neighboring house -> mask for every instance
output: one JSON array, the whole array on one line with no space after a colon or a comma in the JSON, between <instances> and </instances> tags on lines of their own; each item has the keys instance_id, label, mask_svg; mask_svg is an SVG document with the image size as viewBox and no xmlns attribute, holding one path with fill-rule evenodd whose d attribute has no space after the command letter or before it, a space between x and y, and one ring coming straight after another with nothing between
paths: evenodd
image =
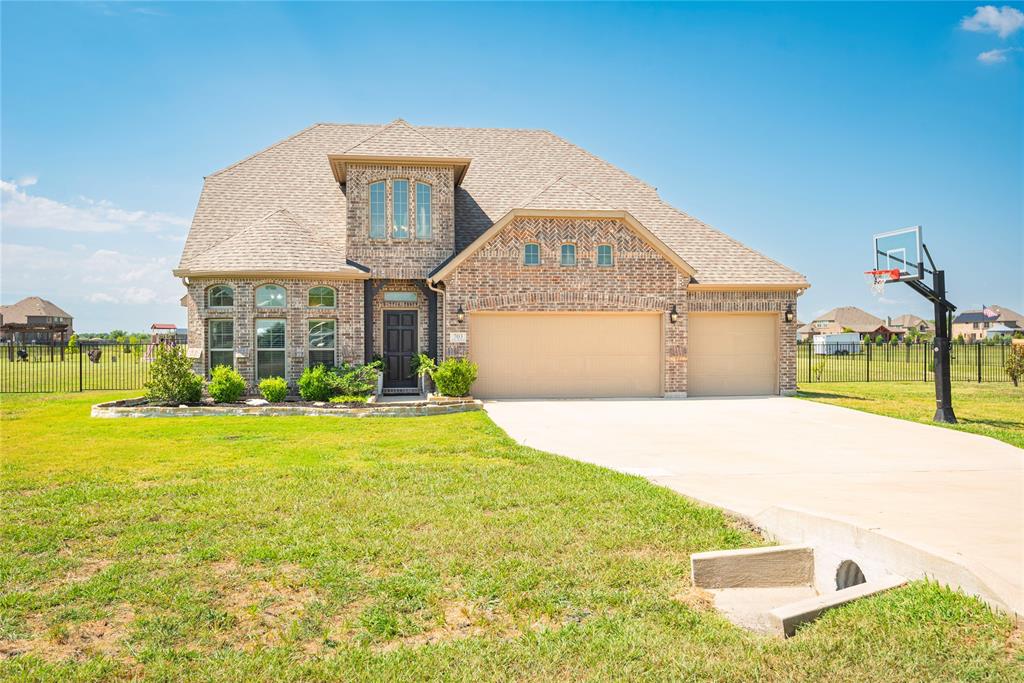
<instances>
[{"instance_id":1,"label":"neighboring house","mask_svg":"<svg viewBox=\"0 0 1024 683\"><path fill-rule=\"evenodd\" d=\"M177 328L175 324L156 323L151 324L151 343L165 342L169 341L179 345L183 345L187 344L187 328Z\"/></svg>"},{"instance_id":2,"label":"neighboring house","mask_svg":"<svg viewBox=\"0 0 1024 683\"><path fill-rule=\"evenodd\" d=\"M1010 329L1010 335L1019 330L1024 330L1024 316L1017 312L1002 306L992 305L980 309L963 311L954 318L951 333L953 339L957 339L961 334L966 342L982 341L986 338L988 330L997 327L1005 327Z\"/></svg>"},{"instance_id":3,"label":"neighboring house","mask_svg":"<svg viewBox=\"0 0 1024 683\"><path fill-rule=\"evenodd\" d=\"M796 390L795 320L797 296L809 286L803 276L665 203L651 186L545 130L423 127L397 120L387 125L317 124L206 178L176 276L186 283L190 355L199 373L219 364L233 365L249 382L280 375L294 383L307 365L367 361L379 354L386 361L385 392L417 391L408 366L418 351L437 358L468 357L480 366L473 394L483 397L661 396L786 393Z\"/></svg>"},{"instance_id":4,"label":"neighboring house","mask_svg":"<svg viewBox=\"0 0 1024 683\"><path fill-rule=\"evenodd\" d=\"M10 305L0 306L0 341L24 344L65 344L73 333L73 319L71 315L50 301L33 296Z\"/></svg>"},{"instance_id":5,"label":"neighboring house","mask_svg":"<svg viewBox=\"0 0 1024 683\"><path fill-rule=\"evenodd\" d=\"M833 309L817 317L811 322L799 328L798 333L801 339L806 341L819 334L837 334L850 331L859 333L862 337L869 336L874 338L880 335L887 339L893 336L902 337L905 331L889 327L882 319L853 306L846 306Z\"/></svg>"},{"instance_id":6,"label":"neighboring house","mask_svg":"<svg viewBox=\"0 0 1024 683\"><path fill-rule=\"evenodd\" d=\"M934 325L930 322L912 314L904 314L887 320L886 326L896 332L904 334L912 330L924 335L934 335Z\"/></svg>"}]
</instances>

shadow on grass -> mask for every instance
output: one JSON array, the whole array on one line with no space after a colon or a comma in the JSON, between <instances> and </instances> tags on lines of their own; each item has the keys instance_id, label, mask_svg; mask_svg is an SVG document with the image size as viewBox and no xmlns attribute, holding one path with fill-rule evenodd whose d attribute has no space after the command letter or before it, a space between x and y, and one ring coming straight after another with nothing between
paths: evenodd
<instances>
[{"instance_id":1,"label":"shadow on grass","mask_svg":"<svg viewBox=\"0 0 1024 683\"><path fill-rule=\"evenodd\" d=\"M1024 422L1009 420L966 418L958 416L958 422L961 424L983 425L995 428L1024 432Z\"/></svg>"},{"instance_id":2,"label":"shadow on grass","mask_svg":"<svg viewBox=\"0 0 1024 683\"><path fill-rule=\"evenodd\" d=\"M813 399L841 399L861 401L866 401L870 399L864 397L826 392L818 392L802 390L799 390L797 394L798 397Z\"/></svg>"}]
</instances>

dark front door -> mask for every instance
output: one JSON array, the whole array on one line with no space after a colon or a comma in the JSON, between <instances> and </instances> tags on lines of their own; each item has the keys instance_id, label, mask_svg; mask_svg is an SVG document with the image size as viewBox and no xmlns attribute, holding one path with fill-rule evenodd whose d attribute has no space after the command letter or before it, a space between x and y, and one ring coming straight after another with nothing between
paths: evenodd
<instances>
[{"instance_id":1,"label":"dark front door","mask_svg":"<svg viewBox=\"0 0 1024 683\"><path fill-rule=\"evenodd\" d=\"M400 311L384 311L384 358L386 366L384 386L390 388L417 388L417 381L411 372L411 360L417 352L417 311Z\"/></svg>"}]
</instances>

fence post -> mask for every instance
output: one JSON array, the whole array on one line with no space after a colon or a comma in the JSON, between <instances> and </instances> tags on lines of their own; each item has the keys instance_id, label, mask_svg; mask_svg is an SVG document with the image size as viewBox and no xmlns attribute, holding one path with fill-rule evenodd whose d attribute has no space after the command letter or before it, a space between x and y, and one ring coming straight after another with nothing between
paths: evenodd
<instances>
[{"instance_id":1,"label":"fence post","mask_svg":"<svg viewBox=\"0 0 1024 683\"><path fill-rule=\"evenodd\" d=\"M80 344L77 347L79 359L79 391L82 392L83 390L83 360L84 346Z\"/></svg>"},{"instance_id":2,"label":"fence post","mask_svg":"<svg viewBox=\"0 0 1024 683\"><path fill-rule=\"evenodd\" d=\"M977 344L977 357L978 383L982 383L982 344Z\"/></svg>"},{"instance_id":3,"label":"fence post","mask_svg":"<svg viewBox=\"0 0 1024 683\"><path fill-rule=\"evenodd\" d=\"M871 350L872 344L870 341L865 344L866 350L866 381L869 382L871 381L870 375L871 355Z\"/></svg>"}]
</instances>

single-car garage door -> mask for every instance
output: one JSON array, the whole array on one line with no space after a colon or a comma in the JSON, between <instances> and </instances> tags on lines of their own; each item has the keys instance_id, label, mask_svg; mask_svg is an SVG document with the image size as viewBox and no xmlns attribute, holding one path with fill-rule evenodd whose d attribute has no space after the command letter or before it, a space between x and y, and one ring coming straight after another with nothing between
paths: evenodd
<instances>
[{"instance_id":1,"label":"single-car garage door","mask_svg":"<svg viewBox=\"0 0 1024 683\"><path fill-rule=\"evenodd\" d=\"M479 365L478 377L472 393L480 398L549 398L662 396L662 315L658 313L499 313L477 312L470 315L469 346L470 358Z\"/></svg>"},{"instance_id":2,"label":"single-car garage door","mask_svg":"<svg viewBox=\"0 0 1024 683\"><path fill-rule=\"evenodd\" d=\"M694 396L761 395L778 393L777 326L778 314L709 314L691 313L688 319L687 395Z\"/></svg>"}]
</instances>

